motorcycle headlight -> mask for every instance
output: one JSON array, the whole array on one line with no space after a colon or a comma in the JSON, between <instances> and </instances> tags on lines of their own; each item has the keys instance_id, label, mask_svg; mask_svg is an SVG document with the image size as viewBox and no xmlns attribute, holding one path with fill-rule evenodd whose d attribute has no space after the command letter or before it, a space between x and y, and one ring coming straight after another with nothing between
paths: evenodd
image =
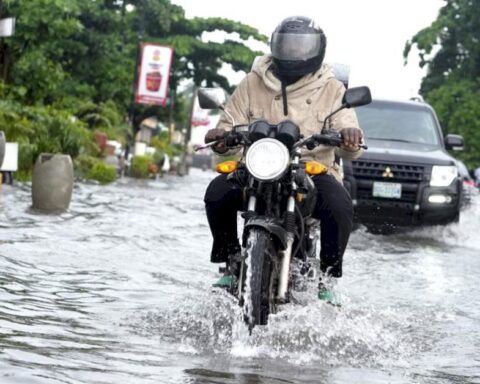
<instances>
[{"instance_id":1,"label":"motorcycle headlight","mask_svg":"<svg viewBox=\"0 0 480 384\"><path fill-rule=\"evenodd\" d=\"M277 179L283 175L287 168L290 160L289 152L285 145L279 141L271 138L264 138L251 145L246 154L246 166L251 175L257 179L265 181Z\"/></svg>"},{"instance_id":2,"label":"motorcycle headlight","mask_svg":"<svg viewBox=\"0 0 480 384\"><path fill-rule=\"evenodd\" d=\"M433 166L431 175L430 186L442 187L449 186L452 182L458 175L458 168L455 166Z\"/></svg>"}]
</instances>

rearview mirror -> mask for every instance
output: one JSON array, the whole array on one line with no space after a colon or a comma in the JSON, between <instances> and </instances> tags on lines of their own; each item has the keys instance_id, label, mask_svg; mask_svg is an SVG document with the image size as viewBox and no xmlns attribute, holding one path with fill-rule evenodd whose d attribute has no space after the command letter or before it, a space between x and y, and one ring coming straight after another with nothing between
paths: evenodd
<instances>
[{"instance_id":1,"label":"rearview mirror","mask_svg":"<svg viewBox=\"0 0 480 384\"><path fill-rule=\"evenodd\" d=\"M464 139L462 136L454 134L448 134L445 138L445 146L447 150L463 150L464 148Z\"/></svg>"},{"instance_id":2,"label":"rearview mirror","mask_svg":"<svg viewBox=\"0 0 480 384\"><path fill-rule=\"evenodd\" d=\"M371 95L370 90L367 86L362 86L360 87L356 87L350 88L346 90L342 102L342 104L347 108L362 106L371 103L372 99Z\"/></svg>"},{"instance_id":3,"label":"rearview mirror","mask_svg":"<svg viewBox=\"0 0 480 384\"><path fill-rule=\"evenodd\" d=\"M214 109L221 108L226 101L225 92L220 88L199 88L197 93L198 97L199 104L202 109Z\"/></svg>"}]
</instances>

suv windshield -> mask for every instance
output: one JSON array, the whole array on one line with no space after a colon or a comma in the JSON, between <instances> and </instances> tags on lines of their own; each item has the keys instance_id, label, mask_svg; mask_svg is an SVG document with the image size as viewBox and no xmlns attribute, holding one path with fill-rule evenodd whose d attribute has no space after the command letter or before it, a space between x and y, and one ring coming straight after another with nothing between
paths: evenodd
<instances>
[{"instance_id":1,"label":"suv windshield","mask_svg":"<svg viewBox=\"0 0 480 384\"><path fill-rule=\"evenodd\" d=\"M437 146L440 144L435 120L432 114L428 109L420 108L406 104L374 103L356 109L356 113L361 127L367 139L388 140L400 141Z\"/></svg>"}]
</instances>

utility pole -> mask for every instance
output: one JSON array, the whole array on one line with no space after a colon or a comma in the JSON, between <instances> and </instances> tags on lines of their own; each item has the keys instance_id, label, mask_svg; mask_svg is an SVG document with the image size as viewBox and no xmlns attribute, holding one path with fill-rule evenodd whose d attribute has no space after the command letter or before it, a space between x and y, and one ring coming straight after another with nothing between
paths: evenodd
<instances>
[{"instance_id":1,"label":"utility pole","mask_svg":"<svg viewBox=\"0 0 480 384\"><path fill-rule=\"evenodd\" d=\"M129 152L130 151L134 152L135 144L135 137L137 132L135 122L135 99L139 77L139 67L141 60L141 44L145 31L144 23L145 21L145 7L144 0L140 0L139 3L140 9L138 31L137 39L135 60L133 81L132 90L132 95L130 107L128 113L128 119L131 125L132 138L130 144L130 148L127 148L125 152L125 159L128 160ZM122 16L125 17L126 6L125 1L123 1L122 8Z\"/></svg>"},{"instance_id":2,"label":"utility pole","mask_svg":"<svg viewBox=\"0 0 480 384\"><path fill-rule=\"evenodd\" d=\"M168 143L171 144L172 140L172 136L174 125L173 119L174 111L174 104L176 97L176 90L171 88L170 86L171 93L170 91L169 103L170 101L169 108L168 129ZM172 75L171 80L173 77Z\"/></svg>"}]
</instances>

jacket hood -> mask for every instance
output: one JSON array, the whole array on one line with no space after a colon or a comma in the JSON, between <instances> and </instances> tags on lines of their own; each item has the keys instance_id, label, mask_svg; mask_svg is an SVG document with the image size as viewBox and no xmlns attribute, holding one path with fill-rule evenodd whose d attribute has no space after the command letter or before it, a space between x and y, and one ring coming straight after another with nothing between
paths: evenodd
<instances>
[{"instance_id":1,"label":"jacket hood","mask_svg":"<svg viewBox=\"0 0 480 384\"><path fill-rule=\"evenodd\" d=\"M287 92L292 92L300 89L304 90L317 89L321 87L326 83L329 78L335 78L332 67L328 64L324 63L316 72L304 76L294 83L286 87ZM273 73L270 69L272 62L271 55L265 55L257 59L253 66L252 71L260 77L268 88L275 92L281 92L281 82Z\"/></svg>"}]
</instances>

